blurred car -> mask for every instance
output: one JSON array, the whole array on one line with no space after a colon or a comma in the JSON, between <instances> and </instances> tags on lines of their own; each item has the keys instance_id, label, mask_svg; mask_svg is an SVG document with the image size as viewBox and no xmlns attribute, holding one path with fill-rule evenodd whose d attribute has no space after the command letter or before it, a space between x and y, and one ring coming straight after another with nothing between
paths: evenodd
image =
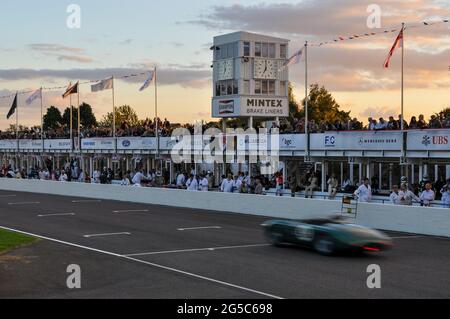
<instances>
[{"instance_id":1,"label":"blurred car","mask_svg":"<svg viewBox=\"0 0 450 319\"><path fill-rule=\"evenodd\" d=\"M382 232L354 224L340 217L325 219L297 220L274 220L268 221L262 224L269 239L273 245L279 246L286 243L312 248L322 255L332 255L339 252L378 252L387 250L393 248L393 243L392 239Z\"/></svg>"}]
</instances>

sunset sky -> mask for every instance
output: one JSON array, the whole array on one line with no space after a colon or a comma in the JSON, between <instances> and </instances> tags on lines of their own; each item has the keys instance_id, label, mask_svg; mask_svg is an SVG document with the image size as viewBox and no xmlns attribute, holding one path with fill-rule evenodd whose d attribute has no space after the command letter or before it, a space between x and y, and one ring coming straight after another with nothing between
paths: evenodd
<instances>
[{"instance_id":1,"label":"sunset sky","mask_svg":"<svg viewBox=\"0 0 450 319\"><path fill-rule=\"evenodd\" d=\"M446 0L302 0L233 1L229 0L183 0L161 1L75 0L67 1L35 0L2 1L0 13L0 97L16 91L64 85L71 81L99 79L145 71L156 65L159 70L159 100L160 116L175 122L190 122L210 119L212 87L210 66L212 59L210 48L214 35L243 30L291 39L290 52L299 49L305 41L321 42L341 36L381 31L367 28L367 6L376 2L382 9L382 29L400 26L401 22L416 23L425 20L446 19L450 18L450 1ZM379 117L400 114L400 53L394 56L390 70L383 69L383 63L397 34L387 34L310 49L310 81L324 86L331 91L344 110L351 110L352 116L365 120L369 116ZM407 117L420 114L430 115L450 105L450 23L437 26L407 29L405 33L405 108ZM116 105L130 104L142 118L154 116L153 88L143 92L137 92L145 77L140 77L128 82L116 81ZM92 94L88 85L81 86L81 99L93 106L98 119L112 109L110 91ZM30 106L24 106L25 95L19 101L21 125L39 125L39 101ZM66 7L73 2L81 6L81 29L68 29ZM300 100L304 94L303 65L291 67L291 80L295 86L296 97ZM62 91L45 92L44 104L58 106L61 110L69 104L60 98ZM0 98L0 129L4 129L15 121L5 119L12 100Z\"/></svg>"}]
</instances>

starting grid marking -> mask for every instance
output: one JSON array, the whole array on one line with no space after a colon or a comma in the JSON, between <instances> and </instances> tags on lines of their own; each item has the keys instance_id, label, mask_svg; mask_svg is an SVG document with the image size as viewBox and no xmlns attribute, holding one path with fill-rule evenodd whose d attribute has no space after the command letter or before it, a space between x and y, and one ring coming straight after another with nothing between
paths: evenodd
<instances>
[{"instance_id":1,"label":"starting grid marking","mask_svg":"<svg viewBox=\"0 0 450 319\"><path fill-rule=\"evenodd\" d=\"M43 214L37 215L37 217L42 218L49 217L66 216L74 216L77 214L71 213L58 213L54 214Z\"/></svg>"},{"instance_id":2,"label":"starting grid marking","mask_svg":"<svg viewBox=\"0 0 450 319\"><path fill-rule=\"evenodd\" d=\"M176 230L180 231L184 231L199 230L216 229L222 229L222 227L220 226L209 226L205 227L200 227L184 228L179 228Z\"/></svg>"},{"instance_id":3,"label":"starting grid marking","mask_svg":"<svg viewBox=\"0 0 450 319\"><path fill-rule=\"evenodd\" d=\"M30 236L73 247L86 250L103 254L123 259L132 261L170 272L176 273L202 280L221 285L244 291L266 297L274 299L285 299L279 296L267 293L242 286L200 275L184 271L179 269L173 268L158 264L145 261L128 256L102 250L56 239L11 228L0 226L0 229L2 229Z\"/></svg>"},{"instance_id":4,"label":"starting grid marking","mask_svg":"<svg viewBox=\"0 0 450 319\"><path fill-rule=\"evenodd\" d=\"M118 211L113 211L113 213L127 213L142 212L149 212L149 210L116 210Z\"/></svg>"},{"instance_id":5,"label":"starting grid marking","mask_svg":"<svg viewBox=\"0 0 450 319\"><path fill-rule=\"evenodd\" d=\"M128 232L120 232L118 233L109 233L97 234L85 235L82 237L87 238L99 237L116 236L129 236L132 234Z\"/></svg>"},{"instance_id":6,"label":"starting grid marking","mask_svg":"<svg viewBox=\"0 0 450 319\"><path fill-rule=\"evenodd\" d=\"M128 254L123 256L132 257L146 256L157 255L166 254L185 253L194 252L209 251L214 252L212 251L224 250L239 249L246 248L265 247L272 246L269 244L256 244L252 245L230 246L219 247L205 248L194 249L176 250L167 251L153 252L146 253Z\"/></svg>"},{"instance_id":7,"label":"starting grid marking","mask_svg":"<svg viewBox=\"0 0 450 319\"><path fill-rule=\"evenodd\" d=\"M26 205L36 205L41 203L39 202L19 202L15 203L9 203L7 204L11 206Z\"/></svg>"},{"instance_id":8,"label":"starting grid marking","mask_svg":"<svg viewBox=\"0 0 450 319\"><path fill-rule=\"evenodd\" d=\"M101 200L73 200L72 203L96 203L101 202Z\"/></svg>"}]
</instances>

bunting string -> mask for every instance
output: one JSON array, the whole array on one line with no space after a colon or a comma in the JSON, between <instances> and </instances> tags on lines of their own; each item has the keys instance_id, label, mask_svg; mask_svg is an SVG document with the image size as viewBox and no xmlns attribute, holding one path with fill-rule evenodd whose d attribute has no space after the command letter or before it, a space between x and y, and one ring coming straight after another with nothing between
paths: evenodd
<instances>
[{"instance_id":1,"label":"bunting string","mask_svg":"<svg viewBox=\"0 0 450 319\"><path fill-rule=\"evenodd\" d=\"M355 34L347 36L340 36L334 39L327 41L314 43L314 42L308 44L308 46L317 47L321 47L327 45L332 44L359 39L375 36L382 34L388 34L398 32L401 30L399 28L389 29L391 28L380 31L363 33L361 34ZM426 21L420 22L413 24L406 24L405 30L423 27L428 27L446 23L448 23L450 19L445 19L441 20L431 21ZM124 79L146 75L149 72L140 72L142 73L137 73L125 75L118 77L114 76L115 79ZM47 87L42 88L43 91L50 91L63 90L67 88L67 85L63 86ZM96 83L102 81L103 79L98 80L90 80L79 82L79 85ZM26 91L19 91L17 95L23 95L32 93L36 90L30 90ZM5 99L14 97L16 93L12 93L8 95L0 96L0 99Z\"/></svg>"},{"instance_id":2,"label":"bunting string","mask_svg":"<svg viewBox=\"0 0 450 319\"><path fill-rule=\"evenodd\" d=\"M114 79L126 79L135 77L139 77L148 74L148 70L147 72L136 73L125 75L118 77L114 76ZM43 92L44 91L52 91L63 90L67 89L67 85L63 86L47 87L42 87ZM79 85L90 84L99 82L103 80L104 79L99 79L101 80L88 80L80 82L79 81ZM36 89L33 90L21 91L18 92L18 95L24 95L32 93L36 91ZM12 94L1 96L0 95L0 99L5 99L9 98L14 97L16 93L10 93Z\"/></svg>"},{"instance_id":3,"label":"bunting string","mask_svg":"<svg viewBox=\"0 0 450 319\"><path fill-rule=\"evenodd\" d=\"M397 28L393 29L389 28L381 31L372 32L368 32L360 34L356 34L345 36L340 36L332 40L321 42L313 42L308 44L308 46L320 47L331 44L360 39L385 34L400 32L401 28ZM425 21L412 24L406 24L404 29L411 29L423 27L428 27L448 23L450 19L442 19L444 20L429 21Z\"/></svg>"}]
</instances>

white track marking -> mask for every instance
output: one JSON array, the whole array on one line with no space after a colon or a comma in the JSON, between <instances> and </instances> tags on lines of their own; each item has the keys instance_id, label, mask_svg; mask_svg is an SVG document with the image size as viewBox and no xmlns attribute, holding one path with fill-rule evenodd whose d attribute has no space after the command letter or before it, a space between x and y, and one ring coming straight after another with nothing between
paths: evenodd
<instances>
[{"instance_id":1,"label":"white track marking","mask_svg":"<svg viewBox=\"0 0 450 319\"><path fill-rule=\"evenodd\" d=\"M222 229L222 227L218 226L209 226L207 227L201 227L185 228L179 228L178 231L182 231L197 230L215 229Z\"/></svg>"},{"instance_id":2,"label":"white track marking","mask_svg":"<svg viewBox=\"0 0 450 319\"><path fill-rule=\"evenodd\" d=\"M149 210L116 210L118 211L113 211L113 213L126 213L141 212L149 212Z\"/></svg>"},{"instance_id":3,"label":"white track marking","mask_svg":"<svg viewBox=\"0 0 450 319\"><path fill-rule=\"evenodd\" d=\"M131 235L131 233L127 232L121 232L117 233L108 233L100 234L84 235L83 237L87 238L98 237L114 236L125 235Z\"/></svg>"},{"instance_id":4,"label":"white track marking","mask_svg":"<svg viewBox=\"0 0 450 319\"><path fill-rule=\"evenodd\" d=\"M416 236L409 236L395 237L391 237L391 239L411 239L424 238L428 236L422 236L418 235Z\"/></svg>"},{"instance_id":5,"label":"white track marking","mask_svg":"<svg viewBox=\"0 0 450 319\"><path fill-rule=\"evenodd\" d=\"M20 205L36 205L41 203L39 202L19 202L15 203L9 203L7 204L11 206Z\"/></svg>"},{"instance_id":6,"label":"white track marking","mask_svg":"<svg viewBox=\"0 0 450 319\"><path fill-rule=\"evenodd\" d=\"M82 249L99 253L133 261L160 269L181 274L203 280L226 286L249 292L263 296L275 299L284 299L284 298L274 295L255 290L241 286L222 281L199 275L192 273L186 272L178 269L172 268L157 264L148 262L134 258L114 253L101 250L80 245L51 238L35 234L14 229L0 226L0 228L5 230L23 234L50 241Z\"/></svg>"},{"instance_id":7,"label":"white track marking","mask_svg":"<svg viewBox=\"0 0 450 319\"><path fill-rule=\"evenodd\" d=\"M220 247L204 248L196 249L176 250L168 251L152 252L146 253L128 254L123 256L132 257L144 256L155 255L163 254L184 253L192 252L209 251L225 250L238 249L248 248L259 247L263 247L272 246L269 244L257 244L253 245L248 245L234 246Z\"/></svg>"},{"instance_id":8,"label":"white track marking","mask_svg":"<svg viewBox=\"0 0 450 319\"><path fill-rule=\"evenodd\" d=\"M72 203L88 203L101 202L101 200L73 200Z\"/></svg>"},{"instance_id":9,"label":"white track marking","mask_svg":"<svg viewBox=\"0 0 450 319\"><path fill-rule=\"evenodd\" d=\"M77 214L71 213L59 213L57 214L46 214L38 215L37 217L43 218L45 217L49 217L66 216L74 216Z\"/></svg>"}]
</instances>

